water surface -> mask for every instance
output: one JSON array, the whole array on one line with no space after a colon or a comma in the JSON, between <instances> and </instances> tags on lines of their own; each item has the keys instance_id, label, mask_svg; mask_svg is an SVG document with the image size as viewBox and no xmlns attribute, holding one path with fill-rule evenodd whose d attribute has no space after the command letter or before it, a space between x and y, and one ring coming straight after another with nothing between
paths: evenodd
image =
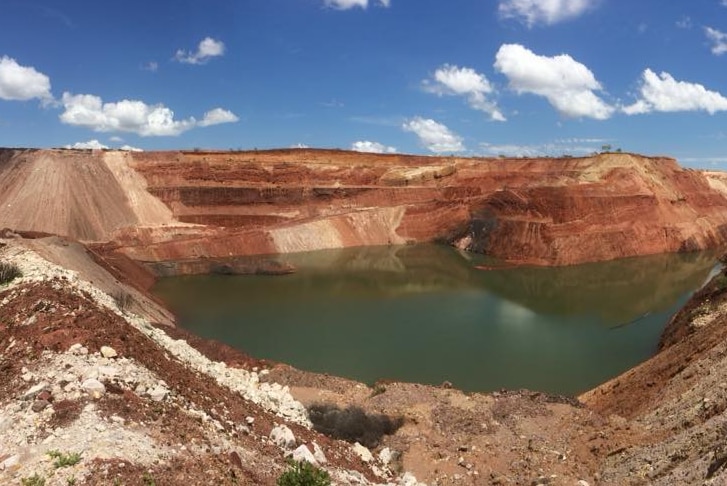
<instances>
[{"instance_id":1,"label":"water surface","mask_svg":"<svg viewBox=\"0 0 727 486\"><path fill-rule=\"evenodd\" d=\"M710 254L662 255L560 268L515 268L483 271L473 268L484 259L435 244L399 247L376 247L321 251L275 257L298 267L296 273L282 276L229 276L209 275L161 279L154 290L178 315L180 325L201 336L221 340L256 357L285 362L302 369L350 377L370 384L382 378L433 384L449 381L459 388L474 391L521 387L571 395L588 389L649 358L668 319L707 278L716 261Z\"/></svg>"}]
</instances>

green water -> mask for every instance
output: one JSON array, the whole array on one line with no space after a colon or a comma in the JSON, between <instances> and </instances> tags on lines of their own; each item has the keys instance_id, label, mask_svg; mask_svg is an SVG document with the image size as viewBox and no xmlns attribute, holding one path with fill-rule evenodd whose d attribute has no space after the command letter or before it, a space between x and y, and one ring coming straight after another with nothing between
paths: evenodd
<instances>
[{"instance_id":1,"label":"green water","mask_svg":"<svg viewBox=\"0 0 727 486\"><path fill-rule=\"evenodd\" d=\"M370 384L381 378L433 384L449 381L463 390L487 391L505 388L527 388L570 395L589 389L652 355L667 320L708 277L716 262L712 254L662 255L561 268L516 268L484 271L474 268L483 258L463 254L448 247L425 245L420 246L344 249L288 255L277 259L297 266L297 273L283 276L198 276L161 279L154 290L178 314L180 325L199 335L223 341L255 357L285 362L299 368L353 378Z\"/></svg>"}]
</instances>

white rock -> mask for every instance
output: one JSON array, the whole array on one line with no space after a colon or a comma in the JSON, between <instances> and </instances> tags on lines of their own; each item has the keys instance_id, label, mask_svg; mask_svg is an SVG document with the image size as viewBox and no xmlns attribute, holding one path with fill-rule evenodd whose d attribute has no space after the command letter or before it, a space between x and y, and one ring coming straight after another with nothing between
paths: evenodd
<instances>
[{"instance_id":1,"label":"white rock","mask_svg":"<svg viewBox=\"0 0 727 486\"><path fill-rule=\"evenodd\" d=\"M313 454L315 458L319 464L324 464L328 462L326 457L322 449L316 442L312 442L313 447L314 451Z\"/></svg>"},{"instance_id":2,"label":"white rock","mask_svg":"<svg viewBox=\"0 0 727 486\"><path fill-rule=\"evenodd\" d=\"M366 463L373 461L373 456L369 449L356 442L352 447L354 452Z\"/></svg>"},{"instance_id":3,"label":"white rock","mask_svg":"<svg viewBox=\"0 0 727 486\"><path fill-rule=\"evenodd\" d=\"M285 449L293 449L295 446L296 440L294 435L290 428L285 425L278 425L271 430L270 435L270 439L278 446Z\"/></svg>"},{"instance_id":4,"label":"white rock","mask_svg":"<svg viewBox=\"0 0 727 486\"><path fill-rule=\"evenodd\" d=\"M426 486L422 483L419 483L415 476L407 471L400 479L398 483L401 486Z\"/></svg>"},{"instance_id":5,"label":"white rock","mask_svg":"<svg viewBox=\"0 0 727 486\"><path fill-rule=\"evenodd\" d=\"M18 465L20 461L20 456L17 454L7 458L1 463L0 464L0 470L10 469L11 468Z\"/></svg>"},{"instance_id":6,"label":"white rock","mask_svg":"<svg viewBox=\"0 0 727 486\"><path fill-rule=\"evenodd\" d=\"M318 464L316 459L309 449L306 445L302 445L293 451L292 455L292 459L296 461L304 461L308 462L313 465L317 466Z\"/></svg>"},{"instance_id":7,"label":"white rock","mask_svg":"<svg viewBox=\"0 0 727 486\"><path fill-rule=\"evenodd\" d=\"M22 397L23 400L28 400L33 398L47 387L48 383L42 382L32 387L23 394Z\"/></svg>"},{"instance_id":8,"label":"white rock","mask_svg":"<svg viewBox=\"0 0 727 486\"><path fill-rule=\"evenodd\" d=\"M579 480L577 484L579 486L590 486L588 482L584 480Z\"/></svg>"},{"instance_id":9,"label":"white rock","mask_svg":"<svg viewBox=\"0 0 727 486\"><path fill-rule=\"evenodd\" d=\"M119 373L119 369L115 367L111 366L102 366L98 367L98 372L99 376L113 377L118 375Z\"/></svg>"},{"instance_id":10,"label":"white rock","mask_svg":"<svg viewBox=\"0 0 727 486\"><path fill-rule=\"evenodd\" d=\"M88 353L88 349L81 344L79 343L75 343L69 347L68 352L72 354L79 355L87 355Z\"/></svg>"},{"instance_id":11,"label":"white rock","mask_svg":"<svg viewBox=\"0 0 727 486\"><path fill-rule=\"evenodd\" d=\"M248 416L245 420L248 425L252 425L254 423L255 419L254 417Z\"/></svg>"},{"instance_id":12,"label":"white rock","mask_svg":"<svg viewBox=\"0 0 727 486\"><path fill-rule=\"evenodd\" d=\"M105 386L99 381L93 378L89 378L84 381L81 385L82 389L94 398L98 398L104 395L105 391Z\"/></svg>"},{"instance_id":13,"label":"white rock","mask_svg":"<svg viewBox=\"0 0 727 486\"><path fill-rule=\"evenodd\" d=\"M389 447L385 447L379 452L378 456L381 463L387 466L389 465L394 458L394 454Z\"/></svg>"},{"instance_id":14,"label":"white rock","mask_svg":"<svg viewBox=\"0 0 727 486\"><path fill-rule=\"evenodd\" d=\"M112 348L108 346L102 346L100 350L101 355L106 358L113 358L118 356L118 353Z\"/></svg>"},{"instance_id":15,"label":"white rock","mask_svg":"<svg viewBox=\"0 0 727 486\"><path fill-rule=\"evenodd\" d=\"M166 397L169 392L167 389L161 386L157 386L148 392L150 398L154 401L158 402L162 401Z\"/></svg>"}]
</instances>

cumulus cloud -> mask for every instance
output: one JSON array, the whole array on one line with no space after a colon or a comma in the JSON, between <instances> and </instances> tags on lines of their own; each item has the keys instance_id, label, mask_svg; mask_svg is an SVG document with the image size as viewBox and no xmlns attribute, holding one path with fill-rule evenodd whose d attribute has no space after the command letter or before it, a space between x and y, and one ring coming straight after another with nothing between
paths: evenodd
<instances>
[{"instance_id":1,"label":"cumulus cloud","mask_svg":"<svg viewBox=\"0 0 727 486\"><path fill-rule=\"evenodd\" d=\"M64 148L69 149L108 149L109 147L103 144L97 139L93 139L85 142L78 142L71 145L65 145Z\"/></svg>"},{"instance_id":2,"label":"cumulus cloud","mask_svg":"<svg viewBox=\"0 0 727 486\"><path fill-rule=\"evenodd\" d=\"M597 2L590 0L501 0L498 8L500 15L504 18L513 18L525 23L529 28L536 24L545 24L550 25L578 17L593 7Z\"/></svg>"},{"instance_id":3,"label":"cumulus cloud","mask_svg":"<svg viewBox=\"0 0 727 486\"><path fill-rule=\"evenodd\" d=\"M86 94L76 95L67 92L63 94L61 102L65 110L60 116L60 120L66 124L85 127L98 132L129 132L138 134L142 136L176 136L196 126L205 126L236 121L237 117L229 111L218 108L207 112L202 121L198 123L193 116L183 120L175 120L173 111L162 104L150 105L138 100L126 100L104 103L100 97Z\"/></svg>"},{"instance_id":4,"label":"cumulus cloud","mask_svg":"<svg viewBox=\"0 0 727 486\"><path fill-rule=\"evenodd\" d=\"M328 7L340 10L347 10L356 7L366 9L369 4L369 0L324 0L324 4ZM376 4L383 7L390 7L390 0L377 0Z\"/></svg>"},{"instance_id":5,"label":"cumulus cloud","mask_svg":"<svg viewBox=\"0 0 727 486\"><path fill-rule=\"evenodd\" d=\"M480 149L484 154L489 155L516 157L559 156L566 155L576 155L581 156L593 153L602 149L602 143L608 143L609 139L593 138L570 138L553 141L549 143L528 145L508 144L498 144L484 143L480 144Z\"/></svg>"},{"instance_id":6,"label":"cumulus cloud","mask_svg":"<svg viewBox=\"0 0 727 486\"><path fill-rule=\"evenodd\" d=\"M118 149L124 151L139 152L143 152L143 149L131 146L132 145L125 144Z\"/></svg>"},{"instance_id":7,"label":"cumulus cloud","mask_svg":"<svg viewBox=\"0 0 727 486\"><path fill-rule=\"evenodd\" d=\"M669 73L663 72L659 75L647 68L642 75L642 80L639 92L641 97L634 103L621 109L628 115L642 114L652 112L706 111L711 114L727 110L727 98L717 92L708 90L700 84L675 80Z\"/></svg>"},{"instance_id":8,"label":"cumulus cloud","mask_svg":"<svg viewBox=\"0 0 727 486\"><path fill-rule=\"evenodd\" d=\"M105 149L109 149L110 147L102 143L98 139L93 139L83 142L78 142L71 145L65 145L64 148L69 149L92 149L96 150ZM141 152L144 150L132 146L127 144L126 144L118 148L118 150L126 151Z\"/></svg>"},{"instance_id":9,"label":"cumulus cloud","mask_svg":"<svg viewBox=\"0 0 727 486\"><path fill-rule=\"evenodd\" d=\"M709 27L705 27L705 33L707 37L711 43L711 52L716 55L720 55L727 52L727 33L722 32L718 30Z\"/></svg>"},{"instance_id":10,"label":"cumulus cloud","mask_svg":"<svg viewBox=\"0 0 727 486\"><path fill-rule=\"evenodd\" d=\"M601 91L602 87L593 74L586 66L574 60L571 56L564 54L551 57L537 55L528 49L518 44L503 44L497 52L494 67L509 79L509 87L519 94L528 93L545 97L552 106L563 116L575 118L586 117L602 120L610 117L615 109L596 95L594 91Z\"/></svg>"},{"instance_id":11,"label":"cumulus cloud","mask_svg":"<svg viewBox=\"0 0 727 486\"><path fill-rule=\"evenodd\" d=\"M425 80L423 84L425 90L436 94L440 96L447 95L463 96L467 98L468 103L472 108L489 114L492 120L505 121L505 117L501 113L494 102L488 100L487 96L493 93L494 89L486 77L471 68L445 64L436 70L431 80Z\"/></svg>"},{"instance_id":12,"label":"cumulus cloud","mask_svg":"<svg viewBox=\"0 0 727 486\"><path fill-rule=\"evenodd\" d=\"M419 139L422 144L429 150L436 153L449 152L457 152L465 150L461 137L450 131L448 127L431 119L425 119L420 117L416 117L405 122L401 127L406 131L414 133Z\"/></svg>"},{"instance_id":13,"label":"cumulus cloud","mask_svg":"<svg viewBox=\"0 0 727 486\"><path fill-rule=\"evenodd\" d=\"M351 150L360 152L375 153L396 153L397 149L394 147L384 145L380 143L366 140L367 141L358 141L354 142L351 146Z\"/></svg>"},{"instance_id":14,"label":"cumulus cloud","mask_svg":"<svg viewBox=\"0 0 727 486\"><path fill-rule=\"evenodd\" d=\"M17 100L22 101L36 98L48 102L52 100L50 80L48 76L39 72L32 67L22 66L18 64L16 60L7 56L0 57L0 99L9 100Z\"/></svg>"},{"instance_id":15,"label":"cumulus cloud","mask_svg":"<svg viewBox=\"0 0 727 486\"><path fill-rule=\"evenodd\" d=\"M192 52L179 49L175 55L175 59L180 62L188 64L203 64L213 57L218 57L223 55L225 51L225 46L223 42L214 39L210 37L205 37L199 44L196 52Z\"/></svg>"},{"instance_id":16,"label":"cumulus cloud","mask_svg":"<svg viewBox=\"0 0 727 486\"><path fill-rule=\"evenodd\" d=\"M238 121L239 119L235 114L228 110L220 108L216 108L205 113L202 120L197 124L203 127L227 123L233 123Z\"/></svg>"},{"instance_id":17,"label":"cumulus cloud","mask_svg":"<svg viewBox=\"0 0 727 486\"><path fill-rule=\"evenodd\" d=\"M691 17L687 16L683 16L681 19L676 22L676 26L681 29L691 29L693 25L693 23Z\"/></svg>"}]
</instances>

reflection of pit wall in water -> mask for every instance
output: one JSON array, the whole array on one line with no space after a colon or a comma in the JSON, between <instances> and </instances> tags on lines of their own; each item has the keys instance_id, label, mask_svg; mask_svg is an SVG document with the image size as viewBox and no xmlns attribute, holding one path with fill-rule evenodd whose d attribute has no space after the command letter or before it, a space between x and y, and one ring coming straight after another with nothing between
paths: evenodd
<instances>
[{"instance_id":1,"label":"reflection of pit wall in water","mask_svg":"<svg viewBox=\"0 0 727 486\"><path fill-rule=\"evenodd\" d=\"M155 290L180 317L180 325L206 337L221 340L256 357L289 363L298 368L354 378L371 384L380 378L436 384L448 381L465 390L481 391L523 387L559 393L575 393L596 385L652 355L668 317L701 285L714 266L714 257L706 254L664 255L564 268L518 268L484 271L473 268L486 260L480 255L463 255L448 247L427 245L336 250L288 255L279 260L297 267L296 273L280 276L204 276L161 279ZM639 319L634 325L610 328Z\"/></svg>"}]
</instances>

